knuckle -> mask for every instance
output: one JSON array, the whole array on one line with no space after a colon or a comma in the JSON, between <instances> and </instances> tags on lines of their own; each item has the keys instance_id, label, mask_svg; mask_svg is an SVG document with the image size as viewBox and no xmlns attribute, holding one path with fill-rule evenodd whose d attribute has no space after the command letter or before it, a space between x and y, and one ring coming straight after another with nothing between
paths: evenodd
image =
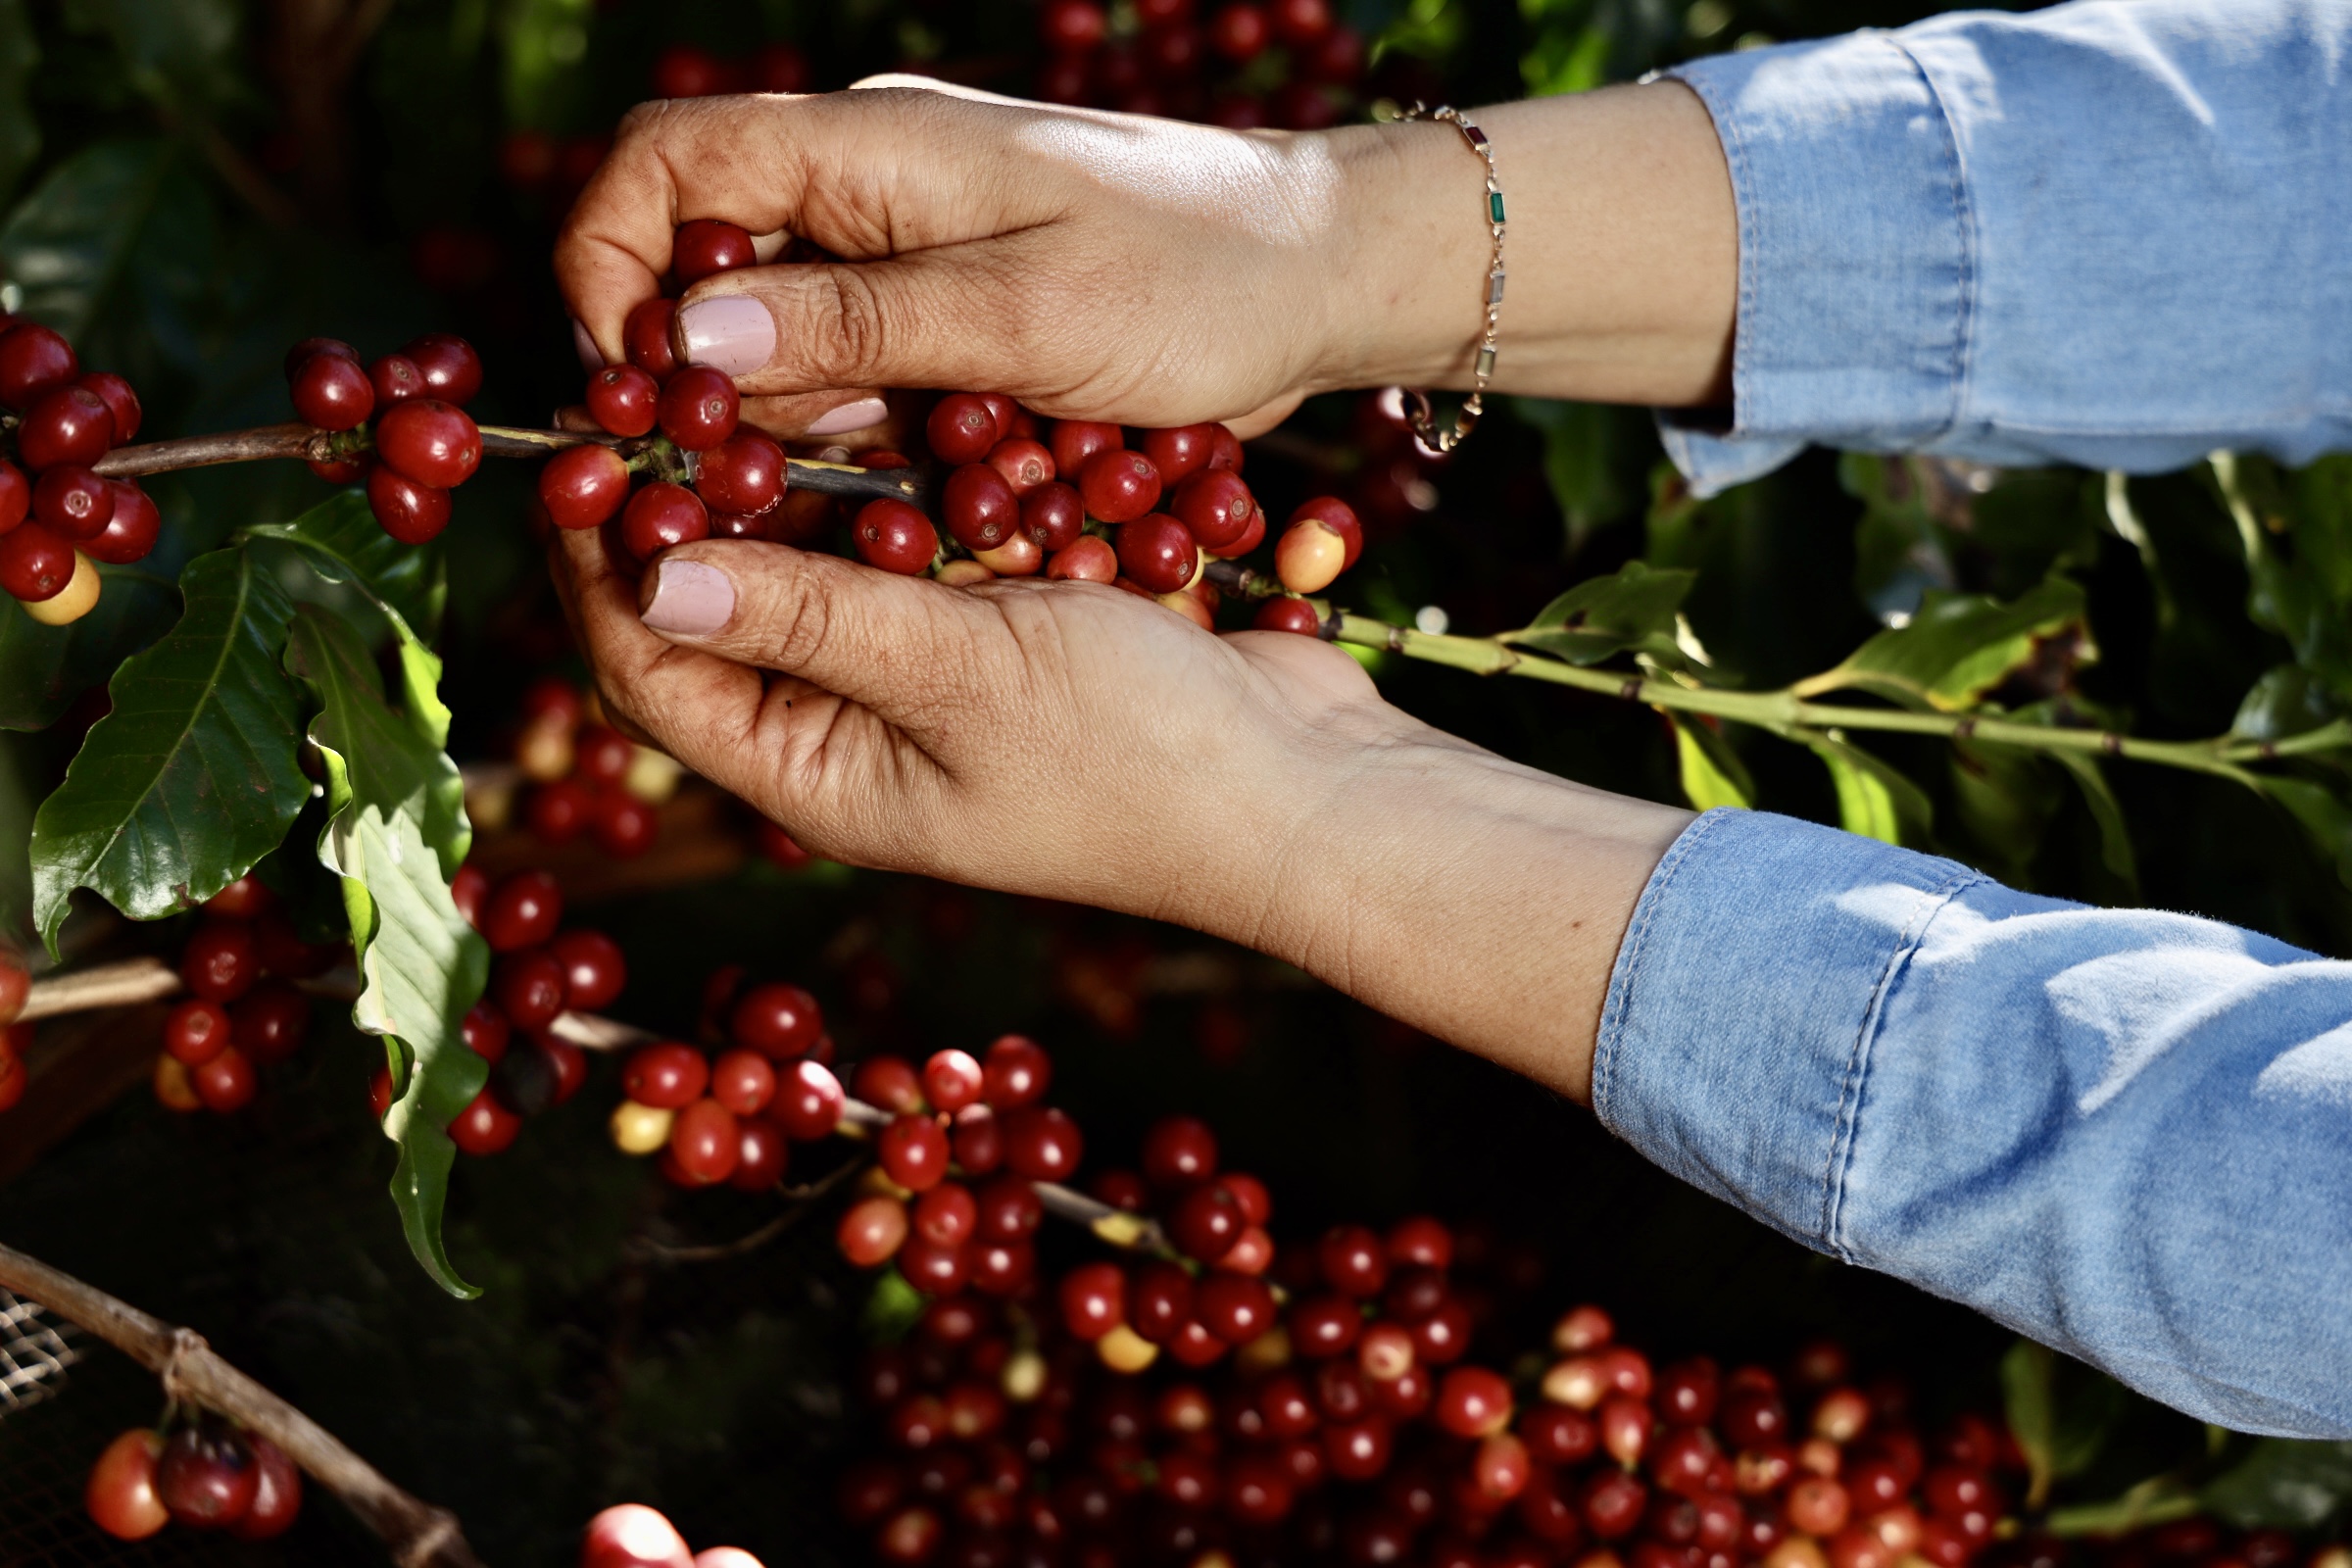
<instances>
[{"instance_id":1,"label":"knuckle","mask_svg":"<svg viewBox=\"0 0 2352 1568\"><path fill-rule=\"evenodd\" d=\"M841 385L864 384L885 362L889 328L885 304L873 284L858 268L843 266L829 269L828 287L819 304L829 329L816 332L808 338L813 360L812 369L831 383Z\"/></svg>"}]
</instances>

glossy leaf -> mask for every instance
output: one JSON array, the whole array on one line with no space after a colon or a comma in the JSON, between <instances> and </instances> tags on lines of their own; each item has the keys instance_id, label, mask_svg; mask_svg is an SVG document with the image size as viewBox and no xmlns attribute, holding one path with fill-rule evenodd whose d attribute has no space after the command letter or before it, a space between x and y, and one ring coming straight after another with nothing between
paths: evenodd
<instances>
[{"instance_id":1,"label":"glossy leaf","mask_svg":"<svg viewBox=\"0 0 2352 1568\"><path fill-rule=\"evenodd\" d=\"M52 951L74 888L88 886L132 918L150 919L190 907L243 873L278 843L312 789L298 762L300 695L278 662L293 609L284 591L244 549L199 556L181 574L182 617L153 648L123 663L111 684L112 711L93 726L61 786L39 808L32 835L36 923Z\"/></svg>"},{"instance_id":2,"label":"glossy leaf","mask_svg":"<svg viewBox=\"0 0 2352 1568\"><path fill-rule=\"evenodd\" d=\"M1749 808L1755 799L1755 787L1742 761L1720 733L1696 717L1677 721L1670 716L1676 738L1679 780L1690 806L1701 811L1723 807Z\"/></svg>"},{"instance_id":3,"label":"glossy leaf","mask_svg":"<svg viewBox=\"0 0 2352 1568\"><path fill-rule=\"evenodd\" d=\"M415 547L392 539L375 520L363 492L344 491L285 523L255 525L244 530L247 538L274 541L294 548L313 570L329 582L354 586L416 638L430 640L437 635L447 595L446 557L440 540Z\"/></svg>"},{"instance_id":4,"label":"glossy leaf","mask_svg":"<svg viewBox=\"0 0 2352 1568\"><path fill-rule=\"evenodd\" d=\"M1573 553L1592 532L1629 514L1639 498L1622 480L1616 458L1626 441L1625 421L1633 412L1610 406L1514 397L1509 404L1519 419L1544 433L1544 473L1565 521L1569 550Z\"/></svg>"},{"instance_id":5,"label":"glossy leaf","mask_svg":"<svg viewBox=\"0 0 2352 1568\"><path fill-rule=\"evenodd\" d=\"M2226 1521L2245 1529L2276 1529L2308 1532L2352 1513L2352 1442L2309 1442L2276 1438L2259 1439L2243 1460L2202 1488L2200 1499L2206 1507Z\"/></svg>"},{"instance_id":6,"label":"glossy leaf","mask_svg":"<svg viewBox=\"0 0 2352 1568\"><path fill-rule=\"evenodd\" d=\"M30 104L30 86L41 56L25 0L0 0L0 198L12 193L40 151L41 134Z\"/></svg>"},{"instance_id":7,"label":"glossy leaf","mask_svg":"<svg viewBox=\"0 0 2352 1568\"><path fill-rule=\"evenodd\" d=\"M2004 1355L2000 1368L2008 1423L2029 1469L2028 1510L2038 1510L2046 1503L2052 1483L2082 1472L2095 1460L2129 1403L2121 1385L2034 1342L2021 1340Z\"/></svg>"},{"instance_id":8,"label":"glossy leaf","mask_svg":"<svg viewBox=\"0 0 2352 1568\"><path fill-rule=\"evenodd\" d=\"M1968 858L2008 882L2028 884L2030 869L2064 800L2064 786L2034 750L1962 739L1950 748L1949 774L1955 823L1975 852Z\"/></svg>"},{"instance_id":9,"label":"glossy leaf","mask_svg":"<svg viewBox=\"0 0 2352 1568\"><path fill-rule=\"evenodd\" d=\"M1510 635L1511 643L1551 653L1579 665L1595 663L1631 649L1679 664L1684 657L1675 640L1675 616L1695 575L1690 570L1652 568L1637 560L1615 573L1583 581L1548 603L1527 629Z\"/></svg>"},{"instance_id":10,"label":"glossy leaf","mask_svg":"<svg viewBox=\"0 0 2352 1568\"><path fill-rule=\"evenodd\" d=\"M1926 842L1932 828L1934 807L1924 792L1906 776L1872 754L1832 734L1806 733L1802 738L1829 768L1838 798L1840 826L1846 831L1896 845Z\"/></svg>"},{"instance_id":11,"label":"glossy leaf","mask_svg":"<svg viewBox=\"0 0 2352 1568\"><path fill-rule=\"evenodd\" d=\"M455 1147L444 1130L487 1082L488 1064L463 1045L463 1017L485 988L488 949L458 912L450 892L447 814L463 794L456 767L440 749L448 715L434 698L420 705L414 681L438 670L428 652L403 662L410 676L405 713L390 707L368 648L349 623L314 605L299 607L285 652L287 668L308 683L320 706L310 731L326 763L329 819L318 845L320 861L340 876L363 986L353 1013L359 1029L393 1040L411 1071L383 1125L401 1152L391 1190L412 1250L438 1285L464 1298L479 1293L458 1275L443 1244L442 1217Z\"/></svg>"},{"instance_id":12,"label":"glossy leaf","mask_svg":"<svg viewBox=\"0 0 2352 1568\"><path fill-rule=\"evenodd\" d=\"M0 270L25 291L21 311L79 341L88 331L101 303L127 263L148 215L172 182L175 153L161 141L112 141L95 144L60 163L0 226Z\"/></svg>"},{"instance_id":13,"label":"glossy leaf","mask_svg":"<svg viewBox=\"0 0 2352 1568\"><path fill-rule=\"evenodd\" d=\"M2063 642L2068 659L2086 663L2096 655L2089 642L2082 588L2055 576L2008 605L1979 595L1928 595L1917 616L1904 626L1878 633L1831 670L1797 683L1793 690L1803 698L1845 689L1866 690L1908 707L1954 711L1972 708L1993 689L2043 655L2048 646Z\"/></svg>"},{"instance_id":14,"label":"glossy leaf","mask_svg":"<svg viewBox=\"0 0 2352 1568\"><path fill-rule=\"evenodd\" d=\"M2238 530L2250 579L2249 617L2286 637L2298 662L2342 699L2352 702L2352 458L2330 457L2300 470L2285 470L2266 459L2224 455L2212 463L2213 475Z\"/></svg>"},{"instance_id":15,"label":"glossy leaf","mask_svg":"<svg viewBox=\"0 0 2352 1568\"><path fill-rule=\"evenodd\" d=\"M14 599L0 594L0 729L40 730L58 721L80 694L103 683L123 660L151 643L172 619L175 592L171 581L143 565L99 567L104 584L98 608L64 628L40 625Z\"/></svg>"},{"instance_id":16,"label":"glossy leaf","mask_svg":"<svg viewBox=\"0 0 2352 1568\"><path fill-rule=\"evenodd\" d=\"M2320 851L2335 868L2340 883L2352 889L2352 805L2343 796L2311 779L2289 774L2256 774L2261 789L2293 815Z\"/></svg>"},{"instance_id":17,"label":"glossy leaf","mask_svg":"<svg viewBox=\"0 0 2352 1568\"><path fill-rule=\"evenodd\" d=\"M2106 869L2132 888L2137 885L2136 858L2127 820L2097 759L2078 752L2060 750L2050 754L2075 781L2100 834L2101 859Z\"/></svg>"},{"instance_id":18,"label":"glossy leaf","mask_svg":"<svg viewBox=\"0 0 2352 1568\"><path fill-rule=\"evenodd\" d=\"M2257 742L2274 742L2310 731L2341 715L2344 709L2323 681L2301 665L2287 663L2270 669L2248 689L2232 720L2230 734L2236 739Z\"/></svg>"}]
</instances>

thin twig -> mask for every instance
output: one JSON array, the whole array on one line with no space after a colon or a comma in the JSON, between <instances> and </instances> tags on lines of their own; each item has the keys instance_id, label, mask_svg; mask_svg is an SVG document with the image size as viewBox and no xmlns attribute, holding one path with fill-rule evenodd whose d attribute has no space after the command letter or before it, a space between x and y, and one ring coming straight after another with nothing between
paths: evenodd
<instances>
[{"instance_id":1,"label":"thin twig","mask_svg":"<svg viewBox=\"0 0 2352 1568\"><path fill-rule=\"evenodd\" d=\"M647 1238L637 1244L643 1255L664 1262L704 1262L743 1255L763 1247L797 1223L815 1207L817 1201L851 1177L867 1168L868 1160L859 1156L844 1161L820 1180L796 1188L778 1187L778 1191L793 1201L787 1209L746 1236L727 1243L689 1247L675 1247Z\"/></svg>"},{"instance_id":2,"label":"thin twig","mask_svg":"<svg viewBox=\"0 0 2352 1568\"><path fill-rule=\"evenodd\" d=\"M454 1515L399 1489L303 1412L230 1365L191 1330L171 1325L24 1253L0 1245L0 1285L100 1337L166 1381L169 1395L200 1404L271 1441L317 1482L336 1494L383 1542L400 1568L481 1568Z\"/></svg>"}]
</instances>

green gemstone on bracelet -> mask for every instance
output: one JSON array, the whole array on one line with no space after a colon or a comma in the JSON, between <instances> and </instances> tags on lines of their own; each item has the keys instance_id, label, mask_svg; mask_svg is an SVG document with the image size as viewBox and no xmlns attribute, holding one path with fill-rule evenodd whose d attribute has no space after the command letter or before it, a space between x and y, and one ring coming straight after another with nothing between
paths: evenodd
<instances>
[{"instance_id":1,"label":"green gemstone on bracelet","mask_svg":"<svg viewBox=\"0 0 2352 1568\"><path fill-rule=\"evenodd\" d=\"M1490 192L1490 203L1491 220L1499 225L1505 221L1503 198L1501 192Z\"/></svg>"}]
</instances>

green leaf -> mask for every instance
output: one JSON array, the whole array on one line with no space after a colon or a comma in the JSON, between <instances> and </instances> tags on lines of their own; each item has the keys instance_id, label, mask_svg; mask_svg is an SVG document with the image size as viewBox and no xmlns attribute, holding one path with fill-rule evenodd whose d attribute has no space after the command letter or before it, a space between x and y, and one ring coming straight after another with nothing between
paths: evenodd
<instances>
[{"instance_id":1,"label":"green leaf","mask_svg":"<svg viewBox=\"0 0 2352 1568\"><path fill-rule=\"evenodd\" d=\"M2352 1508L2352 1442L2311 1442L2275 1438L2259 1439L2245 1459L2202 1488L2200 1499L2206 1508L2240 1528L2314 1531Z\"/></svg>"},{"instance_id":2,"label":"green leaf","mask_svg":"<svg viewBox=\"0 0 2352 1568\"><path fill-rule=\"evenodd\" d=\"M2314 729L2341 715L2342 708L2325 684L2306 668L2292 663L2276 666L2259 678L2243 697L2229 731L2233 739L2256 742L2274 742Z\"/></svg>"},{"instance_id":3,"label":"green leaf","mask_svg":"<svg viewBox=\"0 0 2352 1568\"><path fill-rule=\"evenodd\" d=\"M2083 590L2065 578L2052 577L2009 605L1978 595L1929 594L1916 617L1906 625L1876 634L1833 669L1796 683L1792 690L1803 699L1839 689L1863 689L1909 707L1952 711L1969 709L2017 671L2036 662L2055 643L2077 663L2095 658L2085 618Z\"/></svg>"},{"instance_id":4,"label":"green leaf","mask_svg":"<svg viewBox=\"0 0 2352 1568\"><path fill-rule=\"evenodd\" d=\"M1755 788L1745 766L1721 733L1696 717L1684 721L1667 714L1676 736L1679 776L1683 790L1693 808L1702 811L1721 807L1749 808L1755 797Z\"/></svg>"},{"instance_id":5,"label":"green leaf","mask_svg":"<svg viewBox=\"0 0 2352 1568\"><path fill-rule=\"evenodd\" d=\"M243 549L199 556L181 574L182 617L154 647L122 663L110 685L114 710L91 729L61 787L42 805L33 826L36 923L52 950L74 889L88 886L134 919L150 919L190 907L239 876L278 843L312 789L298 761L299 694L277 663L293 608L283 591Z\"/></svg>"},{"instance_id":6,"label":"green leaf","mask_svg":"<svg viewBox=\"0 0 2352 1568\"><path fill-rule=\"evenodd\" d=\"M1564 28L1549 29L1539 35L1530 51L1521 57L1521 73L1529 96L1536 97L1587 91L1603 84L1613 42L1609 29L1595 24L1573 31Z\"/></svg>"},{"instance_id":7,"label":"green leaf","mask_svg":"<svg viewBox=\"0 0 2352 1568\"><path fill-rule=\"evenodd\" d=\"M0 0L0 198L12 192L37 156L42 140L31 106L29 88L41 55L24 0Z\"/></svg>"},{"instance_id":8,"label":"green leaf","mask_svg":"<svg viewBox=\"0 0 2352 1568\"><path fill-rule=\"evenodd\" d=\"M1570 588L1544 608L1527 629L1506 636L1513 644L1552 653L1580 665L1593 664L1628 650L1639 650L1679 665L1685 659L1675 641L1676 614L1696 574L1680 568L1655 569L1636 560L1614 574L1589 579Z\"/></svg>"},{"instance_id":9,"label":"green leaf","mask_svg":"<svg viewBox=\"0 0 2352 1568\"><path fill-rule=\"evenodd\" d=\"M409 546L392 539L375 520L364 493L346 490L285 523L247 527L245 536L293 546L312 569L328 582L354 586L410 634L410 640L436 638L447 596L446 560L440 539L423 546Z\"/></svg>"},{"instance_id":10,"label":"green leaf","mask_svg":"<svg viewBox=\"0 0 2352 1568\"><path fill-rule=\"evenodd\" d=\"M439 748L448 717L435 699L420 707L414 681L438 670L427 652L403 663L411 674L406 714L391 709L366 643L348 622L314 605L298 609L286 649L287 668L309 684L321 707L310 730L327 767L328 823L318 842L319 858L342 882L363 989L353 1010L357 1028L391 1040L411 1071L383 1125L401 1152L391 1190L412 1250L437 1284L462 1298L480 1294L458 1275L446 1252L441 1222L455 1148L445 1130L487 1082L488 1064L463 1044L463 1017L485 989L488 949L458 912L450 892L446 814L463 799L457 768Z\"/></svg>"},{"instance_id":11,"label":"green leaf","mask_svg":"<svg viewBox=\"0 0 2352 1568\"><path fill-rule=\"evenodd\" d=\"M2073 777L2099 831L2102 862L2107 870L2127 884L2137 886L2135 855L2127 820L2097 760L2082 753L2056 749L2047 754Z\"/></svg>"},{"instance_id":12,"label":"green leaf","mask_svg":"<svg viewBox=\"0 0 2352 1568\"><path fill-rule=\"evenodd\" d=\"M148 645L171 620L175 590L170 581L140 566L99 566L103 584L98 608L64 628L45 626L34 620L16 600L0 594L0 729L40 730L56 722L83 692L102 683L123 660Z\"/></svg>"},{"instance_id":13,"label":"green leaf","mask_svg":"<svg viewBox=\"0 0 2352 1568\"><path fill-rule=\"evenodd\" d=\"M2021 1339L2002 1359L2000 1370L2010 1430L2028 1462L2030 1481L2026 1508L2036 1512L2046 1504L2052 1482L2083 1472L2094 1461L2129 1405L2123 1388L2115 1382L2037 1344Z\"/></svg>"},{"instance_id":14,"label":"green leaf","mask_svg":"<svg viewBox=\"0 0 2352 1568\"><path fill-rule=\"evenodd\" d=\"M2252 775L2262 790L2294 816L2319 848L2332 862L2341 884L2352 889L2352 806L2334 791L2310 779L2294 775L2266 773Z\"/></svg>"},{"instance_id":15,"label":"green leaf","mask_svg":"<svg viewBox=\"0 0 2352 1568\"><path fill-rule=\"evenodd\" d=\"M69 16L85 29L105 31L115 43L132 87L179 117L228 103L240 94L233 52L237 39L238 8L228 0L73 0Z\"/></svg>"},{"instance_id":16,"label":"green leaf","mask_svg":"<svg viewBox=\"0 0 2352 1568\"><path fill-rule=\"evenodd\" d=\"M22 312L78 341L87 333L103 301L128 261L146 218L167 187L174 154L161 141L113 141L93 145L59 164L0 227L0 270L24 290Z\"/></svg>"},{"instance_id":17,"label":"green leaf","mask_svg":"<svg viewBox=\"0 0 2352 1568\"><path fill-rule=\"evenodd\" d=\"M1830 771L1837 794L1841 827L1846 831L1896 845L1926 842L1932 827L1934 807L1922 789L1889 764L1834 733L1799 732L1799 737L1819 756Z\"/></svg>"},{"instance_id":18,"label":"green leaf","mask_svg":"<svg viewBox=\"0 0 2352 1568\"><path fill-rule=\"evenodd\" d=\"M2032 864L2063 801L2063 787L2034 750L1964 739L1951 746L1949 763L1954 818L1973 843L1983 848L1975 862L2013 883L2025 884Z\"/></svg>"},{"instance_id":19,"label":"green leaf","mask_svg":"<svg viewBox=\"0 0 2352 1568\"><path fill-rule=\"evenodd\" d=\"M1593 531L1630 514L1638 497L1620 477L1619 465L1627 445L1621 425L1628 412L1609 406L1513 397L1509 405L1521 421L1544 433L1544 471L1565 520L1570 553L1574 553Z\"/></svg>"}]
</instances>

